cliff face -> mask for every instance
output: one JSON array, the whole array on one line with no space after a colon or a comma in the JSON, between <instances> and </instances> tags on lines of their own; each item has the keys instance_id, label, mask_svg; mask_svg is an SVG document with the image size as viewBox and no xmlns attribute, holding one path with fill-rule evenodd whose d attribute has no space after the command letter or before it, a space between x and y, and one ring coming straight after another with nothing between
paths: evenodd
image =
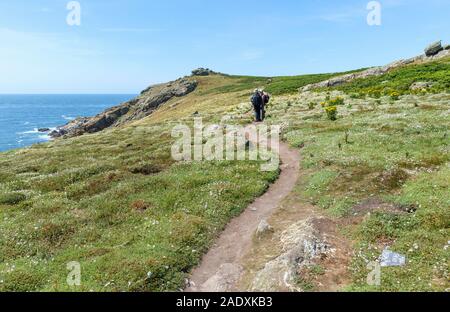
<instances>
[{"instance_id":1,"label":"cliff face","mask_svg":"<svg viewBox=\"0 0 450 312\"><path fill-rule=\"evenodd\" d=\"M111 127L122 125L126 123L144 118L150 115L159 107L170 100L175 97L182 97L194 91L198 85L197 81L191 78L182 78L175 81L163 84L154 85L143 91L139 96L132 100L111 108L93 117L82 117L74 120L63 126L59 127L49 135L54 138L63 137L72 137L81 135L87 133L94 133L105 129Z\"/></svg>"}]
</instances>

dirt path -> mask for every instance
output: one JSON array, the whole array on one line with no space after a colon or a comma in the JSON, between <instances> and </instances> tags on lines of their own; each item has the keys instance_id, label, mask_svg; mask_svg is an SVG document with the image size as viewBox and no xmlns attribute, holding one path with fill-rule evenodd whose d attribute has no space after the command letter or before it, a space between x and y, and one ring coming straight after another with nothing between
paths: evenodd
<instances>
[{"instance_id":1,"label":"dirt path","mask_svg":"<svg viewBox=\"0 0 450 312\"><path fill-rule=\"evenodd\" d=\"M298 150L290 149L286 143L280 143L279 153L282 164L280 177L275 183L271 185L266 193L257 199L242 214L231 221L218 239L215 244L203 258L201 264L192 272L190 280L190 285L185 291L213 292L236 291L239 280L244 273L243 262L243 258L251 249L254 234L262 220L266 220L274 213L281 203L290 193L296 184L299 176L299 169L300 155Z\"/></svg>"}]
</instances>

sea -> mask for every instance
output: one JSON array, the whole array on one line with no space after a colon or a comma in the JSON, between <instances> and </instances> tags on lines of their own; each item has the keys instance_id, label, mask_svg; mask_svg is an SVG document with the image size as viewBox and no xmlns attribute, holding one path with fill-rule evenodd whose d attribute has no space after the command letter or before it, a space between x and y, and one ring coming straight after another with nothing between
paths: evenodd
<instances>
[{"instance_id":1,"label":"sea","mask_svg":"<svg viewBox=\"0 0 450 312\"><path fill-rule=\"evenodd\" d=\"M79 95L0 95L0 152L25 147L37 143L41 143L51 140L48 134L57 127L65 124L78 117L84 117L93 116L108 108L127 101L135 97L135 94L117 94L103 95L99 94ZM38 129L47 128L51 131L43 132L39 132Z\"/></svg>"}]
</instances>

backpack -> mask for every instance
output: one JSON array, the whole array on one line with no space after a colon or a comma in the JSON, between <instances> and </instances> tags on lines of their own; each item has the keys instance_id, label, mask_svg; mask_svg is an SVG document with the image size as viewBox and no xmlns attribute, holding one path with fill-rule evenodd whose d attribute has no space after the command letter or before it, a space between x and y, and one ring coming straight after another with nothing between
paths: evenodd
<instances>
[{"instance_id":1,"label":"backpack","mask_svg":"<svg viewBox=\"0 0 450 312\"><path fill-rule=\"evenodd\" d=\"M252 96L251 100L252 104L255 108L259 108L261 106L262 102L262 98L260 94L258 93L256 93Z\"/></svg>"}]
</instances>

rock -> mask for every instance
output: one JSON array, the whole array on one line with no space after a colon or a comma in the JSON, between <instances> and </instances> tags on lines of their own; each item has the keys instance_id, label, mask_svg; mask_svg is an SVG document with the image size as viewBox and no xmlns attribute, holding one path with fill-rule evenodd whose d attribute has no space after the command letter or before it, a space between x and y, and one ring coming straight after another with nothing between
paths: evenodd
<instances>
[{"instance_id":1,"label":"rock","mask_svg":"<svg viewBox=\"0 0 450 312\"><path fill-rule=\"evenodd\" d=\"M415 82L410 86L410 90L425 90L431 88L433 86L433 82Z\"/></svg>"},{"instance_id":2,"label":"rock","mask_svg":"<svg viewBox=\"0 0 450 312\"><path fill-rule=\"evenodd\" d=\"M215 72L207 68L199 68L192 71L192 73L193 76L207 76L213 74L215 74Z\"/></svg>"},{"instance_id":3,"label":"rock","mask_svg":"<svg viewBox=\"0 0 450 312\"><path fill-rule=\"evenodd\" d=\"M259 239L260 238L265 235L269 233L273 232L273 228L270 226L266 220L262 220L258 226L258 227L256 231L256 235Z\"/></svg>"},{"instance_id":4,"label":"rock","mask_svg":"<svg viewBox=\"0 0 450 312\"><path fill-rule=\"evenodd\" d=\"M187 78L183 78L175 81L163 84L153 85L146 89L136 98L107 110L93 117L82 117L74 120L50 133L50 136L54 138L61 137L72 137L81 135L87 133L93 133L98 132L113 126L119 126L137 120L144 118L150 115L163 104L176 97L182 97L194 91L198 85L197 81Z\"/></svg>"},{"instance_id":5,"label":"rock","mask_svg":"<svg viewBox=\"0 0 450 312\"><path fill-rule=\"evenodd\" d=\"M312 264L313 260L333 252L333 251L323 237L321 237L320 230L316 226L322 218L311 218L298 222L294 224L281 234L282 252L280 256L266 264L264 268L257 273L251 284L250 291L257 292L299 291L303 291L296 284L298 270Z\"/></svg>"},{"instance_id":6,"label":"rock","mask_svg":"<svg viewBox=\"0 0 450 312\"><path fill-rule=\"evenodd\" d=\"M427 57L425 58L429 61L433 61L436 60L441 59L450 55L450 50L441 50L441 51L437 53L437 54L433 56Z\"/></svg>"},{"instance_id":7,"label":"rock","mask_svg":"<svg viewBox=\"0 0 450 312\"><path fill-rule=\"evenodd\" d=\"M428 57L433 56L439 53L439 52L443 50L442 44L441 41L437 41L428 46L425 50L425 55Z\"/></svg>"},{"instance_id":8,"label":"rock","mask_svg":"<svg viewBox=\"0 0 450 312\"><path fill-rule=\"evenodd\" d=\"M39 132L45 133L50 131L50 129L48 128L39 128L38 131Z\"/></svg>"},{"instance_id":9,"label":"rock","mask_svg":"<svg viewBox=\"0 0 450 312\"><path fill-rule=\"evenodd\" d=\"M446 50L450 50L450 44L448 44L444 46L443 49Z\"/></svg>"},{"instance_id":10,"label":"rock","mask_svg":"<svg viewBox=\"0 0 450 312\"><path fill-rule=\"evenodd\" d=\"M227 292L236 291L236 289L233 289L233 285L234 285L238 282L244 271L242 267L234 264L228 263L221 265L217 272L211 277L202 285L201 284L200 289L195 289L196 291L207 292Z\"/></svg>"}]
</instances>

